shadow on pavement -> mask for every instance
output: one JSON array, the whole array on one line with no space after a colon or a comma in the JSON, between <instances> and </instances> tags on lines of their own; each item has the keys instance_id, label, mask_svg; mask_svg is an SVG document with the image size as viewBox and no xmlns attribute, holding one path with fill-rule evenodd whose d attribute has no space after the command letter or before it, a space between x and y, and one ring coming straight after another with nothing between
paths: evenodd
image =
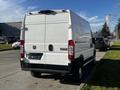
<instances>
[{"instance_id":1,"label":"shadow on pavement","mask_svg":"<svg viewBox=\"0 0 120 90\"><path fill-rule=\"evenodd\" d=\"M88 65L83 68L83 77L81 81L80 82L77 78L73 77L67 78L64 78L63 82L62 80L61 83L66 84L71 84L74 85L72 84L76 85L80 85L81 83L85 83L86 82L86 78L87 80L92 71L95 65L93 63L89 63Z\"/></svg>"},{"instance_id":2,"label":"shadow on pavement","mask_svg":"<svg viewBox=\"0 0 120 90\"><path fill-rule=\"evenodd\" d=\"M107 59L103 59L99 62L96 63L98 63L96 67L96 69L92 77L87 83L89 85L97 86L112 87L119 87L120 89L120 60L113 60Z\"/></svg>"},{"instance_id":3,"label":"shadow on pavement","mask_svg":"<svg viewBox=\"0 0 120 90\"><path fill-rule=\"evenodd\" d=\"M95 70L90 80L88 80L87 84L91 86L101 86L109 88L113 87L111 88L120 88L120 60L118 59L102 59L98 62L97 62ZM109 52L110 54L113 50L113 54L115 52L118 52L117 56L119 56L119 52L116 50L120 50L120 45L114 44L116 45L112 45L109 49L111 52Z\"/></svg>"},{"instance_id":4,"label":"shadow on pavement","mask_svg":"<svg viewBox=\"0 0 120 90\"><path fill-rule=\"evenodd\" d=\"M75 85L79 85L85 81L88 77L94 66L94 65L95 64L91 63L89 64L85 67L84 67L83 71L84 69L83 76L82 80L80 80L72 75L65 75L63 76L59 74L43 74L39 77L36 78L50 79L59 80L60 83L63 84Z\"/></svg>"}]
</instances>

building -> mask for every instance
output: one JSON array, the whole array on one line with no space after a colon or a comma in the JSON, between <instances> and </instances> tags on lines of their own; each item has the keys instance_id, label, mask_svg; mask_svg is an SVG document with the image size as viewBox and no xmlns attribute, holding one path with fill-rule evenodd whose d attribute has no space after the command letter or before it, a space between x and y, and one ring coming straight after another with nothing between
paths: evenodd
<instances>
[{"instance_id":1,"label":"building","mask_svg":"<svg viewBox=\"0 0 120 90\"><path fill-rule=\"evenodd\" d=\"M10 22L6 23L0 23L0 31L2 36L13 37L20 37L20 36L21 22Z\"/></svg>"}]
</instances>

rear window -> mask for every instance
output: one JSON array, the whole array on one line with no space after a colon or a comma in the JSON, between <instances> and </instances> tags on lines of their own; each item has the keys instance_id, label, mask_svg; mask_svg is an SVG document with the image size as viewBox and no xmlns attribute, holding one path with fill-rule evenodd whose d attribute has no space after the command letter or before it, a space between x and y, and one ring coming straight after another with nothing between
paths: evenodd
<instances>
[{"instance_id":1,"label":"rear window","mask_svg":"<svg viewBox=\"0 0 120 90\"><path fill-rule=\"evenodd\" d=\"M103 41L103 38L96 38L96 41Z\"/></svg>"}]
</instances>

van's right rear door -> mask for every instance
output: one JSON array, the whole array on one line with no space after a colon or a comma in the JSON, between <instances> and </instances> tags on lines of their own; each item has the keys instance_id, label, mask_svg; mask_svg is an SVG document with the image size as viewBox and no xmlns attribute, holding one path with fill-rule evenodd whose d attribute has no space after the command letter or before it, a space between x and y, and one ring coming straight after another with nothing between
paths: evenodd
<instances>
[{"instance_id":1,"label":"van's right rear door","mask_svg":"<svg viewBox=\"0 0 120 90\"><path fill-rule=\"evenodd\" d=\"M54 15L51 14L47 15L46 16L46 30L45 45L45 53L46 51L45 62L46 64L57 65L68 65L69 62L68 57L68 42L69 32L68 34L69 30L69 13L65 13L67 12L63 13L58 13Z\"/></svg>"}]
</instances>

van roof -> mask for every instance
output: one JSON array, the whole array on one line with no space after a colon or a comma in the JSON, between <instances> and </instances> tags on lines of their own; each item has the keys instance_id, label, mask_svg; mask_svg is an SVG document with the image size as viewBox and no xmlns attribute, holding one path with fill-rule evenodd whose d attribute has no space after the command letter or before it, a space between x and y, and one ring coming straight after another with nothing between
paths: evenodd
<instances>
[{"instance_id":1,"label":"van roof","mask_svg":"<svg viewBox=\"0 0 120 90\"><path fill-rule=\"evenodd\" d=\"M61 9L59 10L44 10L34 11L26 13L26 15L34 15L41 14L45 14L49 15L50 14L54 14L61 13L70 12L70 10L66 9Z\"/></svg>"}]
</instances>

